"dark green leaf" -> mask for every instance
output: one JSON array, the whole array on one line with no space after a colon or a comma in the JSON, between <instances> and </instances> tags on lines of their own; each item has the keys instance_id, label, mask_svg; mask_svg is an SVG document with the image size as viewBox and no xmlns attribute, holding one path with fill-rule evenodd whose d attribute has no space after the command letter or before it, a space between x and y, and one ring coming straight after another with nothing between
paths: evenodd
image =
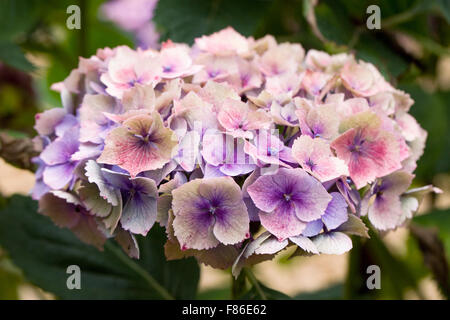
<instances>
[{"instance_id":1,"label":"dark green leaf","mask_svg":"<svg viewBox=\"0 0 450 320\"><path fill-rule=\"evenodd\" d=\"M2 0L0 3L0 40L11 40L23 33L27 32L37 20L40 13L40 5L38 0Z\"/></svg>"},{"instance_id":2,"label":"dark green leaf","mask_svg":"<svg viewBox=\"0 0 450 320\"><path fill-rule=\"evenodd\" d=\"M352 35L354 28L347 14L339 4L334 1L329 1L326 3L321 2L316 6L315 11L317 24L324 37L329 40L336 42L338 44L348 44Z\"/></svg>"},{"instance_id":3,"label":"dark green leaf","mask_svg":"<svg viewBox=\"0 0 450 320\"><path fill-rule=\"evenodd\" d=\"M0 43L0 61L10 66L23 71L33 71L34 67L26 58L24 54L20 48L16 45L12 43L8 42Z\"/></svg>"},{"instance_id":4,"label":"dark green leaf","mask_svg":"<svg viewBox=\"0 0 450 320\"><path fill-rule=\"evenodd\" d=\"M80 242L69 230L56 227L49 219L38 214L36 202L24 196L13 196L4 210L0 211L0 243L9 254L14 263L23 270L25 277L32 283L61 298L68 299L158 299L163 297L149 283L149 278L153 279L174 297L181 299L191 299L195 298L199 277L199 268L197 263L193 258L176 261L166 262L163 249L165 238L163 230L155 225L146 237L138 237L141 253L140 261L129 259L114 242L108 241L102 253L95 248ZM81 270L81 290L69 290L66 286L67 277L66 270L69 265L78 265Z\"/></svg>"},{"instance_id":5,"label":"dark green leaf","mask_svg":"<svg viewBox=\"0 0 450 320\"><path fill-rule=\"evenodd\" d=\"M222 288L215 288L211 289L201 292L197 295L197 299L200 300L227 300L231 299L230 291L231 291L229 287L226 287Z\"/></svg>"},{"instance_id":6,"label":"dark green leaf","mask_svg":"<svg viewBox=\"0 0 450 320\"><path fill-rule=\"evenodd\" d=\"M292 298L285 294L276 290L267 287L260 283L259 282L259 286L265 297L265 299L270 300L288 300L292 299ZM239 298L239 299L246 300L255 300L255 299L259 300L263 299L261 296L261 294L258 289L254 286L252 286L252 287L249 291Z\"/></svg>"},{"instance_id":7,"label":"dark green leaf","mask_svg":"<svg viewBox=\"0 0 450 320\"><path fill-rule=\"evenodd\" d=\"M311 292L307 292L301 293L295 296L294 295L294 299L299 300L338 300L342 299L344 290L344 285L341 283L339 283L317 291Z\"/></svg>"},{"instance_id":8,"label":"dark green leaf","mask_svg":"<svg viewBox=\"0 0 450 320\"><path fill-rule=\"evenodd\" d=\"M426 147L423 155L418 162L418 167L415 172L417 178L426 183L432 183L431 179L436 173L450 171L450 163L448 159L450 148L450 113L448 110L446 102L450 95L441 93L428 93L416 84L401 84L399 88L409 93L415 102L410 111L411 115L413 115L424 129L428 131L428 137L426 143Z\"/></svg>"},{"instance_id":9,"label":"dark green leaf","mask_svg":"<svg viewBox=\"0 0 450 320\"><path fill-rule=\"evenodd\" d=\"M395 51L391 45L385 43L379 39L380 35L369 34L361 36L361 37L356 47L357 53L357 57L366 61L373 63L383 74L388 81L391 81L393 77L396 77L405 72L408 66L407 62L399 53Z\"/></svg>"},{"instance_id":10,"label":"dark green leaf","mask_svg":"<svg viewBox=\"0 0 450 320\"><path fill-rule=\"evenodd\" d=\"M450 25L450 1L446 0L435 0L436 11L443 15L443 16Z\"/></svg>"},{"instance_id":11,"label":"dark green leaf","mask_svg":"<svg viewBox=\"0 0 450 320\"><path fill-rule=\"evenodd\" d=\"M252 35L257 29L263 17L271 3L271 0L242 0L238 1L222 0L166 0L159 1L153 18L162 34L163 39L170 39L176 42L183 42L192 43L195 37L206 35L219 30L228 26L232 26L239 32L247 36Z\"/></svg>"}]
</instances>

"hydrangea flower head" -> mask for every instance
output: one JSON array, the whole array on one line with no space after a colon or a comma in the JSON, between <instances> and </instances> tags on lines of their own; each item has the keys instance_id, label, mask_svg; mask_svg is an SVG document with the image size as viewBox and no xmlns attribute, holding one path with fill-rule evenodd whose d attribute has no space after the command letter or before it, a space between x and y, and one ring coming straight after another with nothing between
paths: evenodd
<instances>
[{"instance_id":1,"label":"hydrangea flower head","mask_svg":"<svg viewBox=\"0 0 450 320\"><path fill-rule=\"evenodd\" d=\"M295 255L342 254L352 249L351 235L368 237L366 225L360 217L366 215L374 228L383 231L400 227L417 212L423 193L438 191L430 187L408 190L419 158L423 154L427 133L408 112L413 102L408 94L391 86L372 63L356 60L352 54L331 54L315 50L305 51L299 43L278 43L272 35L259 39L247 38L230 27L198 38L193 46L168 40L158 49L120 47L100 49L91 57L82 59L66 79L51 87L61 93L63 108L55 108L36 115L37 144L42 152L32 160L38 167L32 195L39 203L41 213L50 217L60 226L71 229L80 239L101 249L107 238L114 238L131 257L136 258L140 255L134 235L147 236L157 221L167 231L165 250L168 260L194 256L199 262L225 269L232 267L234 276L245 266L273 258L275 254L291 246L296 247ZM142 18L151 15L155 0L114 1L107 4L110 15L133 32L144 32L150 24ZM123 21L119 7L150 8L148 12L136 12L136 21Z\"/></svg>"}]
</instances>

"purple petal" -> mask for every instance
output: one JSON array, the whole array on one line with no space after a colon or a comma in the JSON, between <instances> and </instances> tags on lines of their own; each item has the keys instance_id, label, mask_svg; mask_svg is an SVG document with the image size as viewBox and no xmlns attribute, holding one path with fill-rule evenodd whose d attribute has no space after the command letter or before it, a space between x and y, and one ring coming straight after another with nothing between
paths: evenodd
<instances>
[{"instance_id":1,"label":"purple petal","mask_svg":"<svg viewBox=\"0 0 450 320\"><path fill-rule=\"evenodd\" d=\"M76 161L78 161L91 158L97 158L101 153L103 147L101 144L85 143L81 143L79 147L79 150L76 152L71 156L71 160Z\"/></svg>"},{"instance_id":2,"label":"purple petal","mask_svg":"<svg viewBox=\"0 0 450 320\"><path fill-rule=\"evenodd\" d=\"M283 240L289 237L293 236L300 235L305 228L307 223L301 221L296 217L294 208L291 206L279 206L272 213L267 213L260 211L259 216L262 225L271 233L276 236L279 240Z\"/></svg>"},{"instance_id":3,"label":"purple petal","mask_svg":"<svg viewBox=\"0 0 450 320\"><path fill-rule=\"evenodd\" d=\"M296 177L294 188L292 195L292 199L295 204L296 214L299 219L306 222L314 221L319 218L324 214L328 204L332 198L320 182L307 174L303 169L292 169L289 173ZM288 171L288 169L279 169L284 171Z\"/></svg>"},{"instance_id":4,"label":"purple petal","mask_svg":"<svg viewBox=\"0 0 450 320\"><path fill-rule=\"evenodd\" d=\"M173 199L172 206L175 217L173 224L175 235L183 248L190 248L200 250L214 248L220 243L229 244L234 244L242 241L249 236L249 219L246 207L242 199L242 194L240 188L232 178L228 177L219 177L221 178L197 179L186 183L172 191Z\"/></svg>"},{"instance_id":5,"label":"purple petal","mask_svg":"<svg viewBox=\"0 0 450 320\"><path fill-rule=\"evenodd\" d=\"M66 114L68 115L65 115L61 122L55 127L55 132L58 137L62 137L67 131L73 128L78 125L78 121L76 117L70 114Z\"/></svg>"},{"instance_id":6,"label":"purple petal","mask_svg":"<svg viewBox=\"0 0 450 320\"><path fill-rule=\"evenodd\" d=\"M134 192L130 193L129 197L126 201L120 221L123 228L135 234L139 234L146 235L156 221L157 211L157 187L154 181L148 178L138 177L131 180L133 184L133 188Z\"/></svg>"},{"instance_id":7,"label":"purple petal","mask_svg":"<svg viewBox=\"0 0 450 320\"><path fill-rule=\"evenodd\" d=\"M41 179L37 179L35 182L35 184L31 192L31 196L33 200L38 200L45 194L51 190Z\"/></svg>"},{"instance_id":8,"label":"purple petal","mask_svg":"<svg viewBox=\"0 0 450 320\"><path fill-rule=\"evenodd\" d=\"M283 194L275 180L275 175L266 175L258 178L252 185L248 186L247 191L250 196L257 207L261 210L265 212L271 212L276 209L279 204L282 200Z\"/></svg>"},{"instance_id":9,"label":"purple petal","mask_svg":"<svg viewBox=\"0 0 450 320\"><path fill-rule=\"evenodd\" d=\"M220 169L222 168L219 166L214 166L207 163L205 166L204 171L204 178L210 178L221 177L225 176L225 172L224 174Z\"/></svg>"},{"instance_id":10,"label":"purple petal","mask_svg":"<svg viewBox=\"0 0 450 320\"><path fill-rule=\"evenodd\" d=\"M304 230L303 229L302 235L308 237L310 237L318 235L322 230L324 225L321 219L320 219L313 221L309 222Z\"/></svg>"},{"instance_id":11,"label":"purple petal","mask_svg":"<svg viewBox=\"0 0 450 320\"><path fill-rule=\"evenodd\" d=\"M322 220L328 230L333 230L339 226L343 223L347 221L348 217L347 210L347 204L345 200L341 194L337 192L331 192L332 199L329 203L324 215L322 216Z\"/></svg>"},{"instance_id":12,"label":"purple petal","mask_svg":"<svg viewBox=\"0 0 450 320\"><path fill-rule=\"evenodd\" d=\"M43 182L53 189L61 189L68 185L72 179L74 170L77 164L76 162L70 162L51 166L49 166L44 169L43 176Z\"/></svg>"},{"instance_id":13,"label":"purple petal","mask_svg":"<svg viewBox=\"0 0 450 320\"><path fill-rule=\"evenodd\" d=\"M66 162L70 160L71 156L78 150L79 145L77 132L68 132L62 137L58 138L53 142L46 147L41 154L40 157L47 165L52 165L61 164Z\"/></svg>"}]
</instances>

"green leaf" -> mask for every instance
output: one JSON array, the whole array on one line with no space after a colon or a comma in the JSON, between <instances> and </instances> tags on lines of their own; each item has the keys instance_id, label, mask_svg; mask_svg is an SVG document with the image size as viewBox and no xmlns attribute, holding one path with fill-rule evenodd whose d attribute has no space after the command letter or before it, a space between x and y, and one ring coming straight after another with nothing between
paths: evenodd
<instances>
[{"instance_id":1,"label":"green leaf","mask_svg":"<svg viewBox=\"0 0 450 320\"><path fill-rule=\"evenodd\" d=\"M415 172L417 179L431 184L431 179L436 173L450 171L450 163L448 159L450 148L450 112L447 107L447 102L450 95L439 92L433 93L428 93L416 84L410 83L401 83L399 88L409 93L415 102L410 111L411 114L428 133L425 150L423 155L418 162L418 166Z\"/></svg>"},{"instance_id":2,"label":"green leaf","mask_svg":"<svg viewBox=\"0 0 450 320\"><path fill-rule=\"evenodd\" d=\"M264 293L265 297L266 298L262 300L290 300L293 299L289 296L283 293L273 289L267 287L260 283L259 284L260 288L263 293ZM255 286L253 286L249 291L239 298L239 299L244 300L260 300L262 299L261 294Z\"/></svg>"},{"instance_id":3,"label":"green leaf","mask_svg":"<svg viewBox=\"0 0 450 320\"><path fill-rule=\"evenodd\" d=\"M448 23L450 24L450 2L447 0L434 0L436 9L437 12L441 13Z\"/></svg>"},{"instance_id":4,"label":"green leaf","mask_svg":"<svg viewBox=\"0 0 450 320\"><path fill-rule=\"evenodd\" d=\"M188 1L182 0L166 0L159 1L154 15L154 20L157 24L159 30L162 34L163 39L170 39L176 42L183 42L192 43L195 37L206 35L219 30L228 26L232 26L239 32L247 36L251 35L256 32L259 25L263 20L264 15L272 1L268 0L192 0Z\"/></svg>"},{"instance_id":5,"label":"green leaf","mask_svg":"<svg viewBox=\"0 0 450 320\"><path fill-rule=\"evenodd\" d=\"M10 66L20 70L28 72L29 71L33 71L34 67L26 58L20 47L12 43L8 42L0 43L0 61Z\"/></svg>"},{"instance_id":6,"label":"green leaf","mask_svg":"<svg viewBox=\"0 0 450 320\"><path fill-rule=\"evenodd\" d=\"M315 7L315 12L317 24L324 37L329 40L336 42L338 44L346 44L350 41L354 27L349 18L347 14L339 4L335 1L321 2Z\"/></svg>"},{"instance_id":7,"label":"green leaf","mask_svg":"<svg viewBox=\"0 0 450 320\"><path fill-rule=\"evenodd\" d=\"M37 213L37 203L29 198L15 195L11 198L6 208L0 211L0 244L9 254L12 260L23 272L25 276L29 281L47 291L63 299L158 299L171 297L181 299L195 299L199 277L199 268L197 263L193 258L167 262L164 255L163 246L166 239L164 231L159 226L154 226L147 237L138 237L141 253L141 260L131 260L113 241L108 241L103 252L98 250L79 241L69 230L56 227L48 218ZM69 265L78 265L81 270L81 290L69 290L66 286L68 275L66 271Z\"/></svg>"},{"instance_id":8,"label":"green leaf","mask_svg":"<svg viewBox=\"0 0 450 320\"><path fill-rule=\"evenodd\" d=\"M38 0L2 0L0 3L0 40L10 40L29 30L37 20L41 10L40 6L42 6Z\"/></svg>"},{"instance_id":9,"label":"green leaf","mask_svg":"<svg viewBox=\"0 0 450 320\"><path fill-rule=\"evenodd\" d=\"M287 295L283 293L267 287L257 280L250 268L244 268L240 276L244 277L244 273L247 279L251 285L251 289L240 297L238 299L247 300L256 300L254 299L263 300L288 300L293 299Z\"/></svg>"},{"instance_id":10,"label":"green leaf","mask_svg":"<svg viewBox=\"0 0 450 320\"><path fill-rule=\"evenodd\" d=\"M231 293L230 287L226 286L228 287L215 288L209 289L199 293L197 296L198 301L199 300L230 300L231 296L230 291Z\"/></svg>"},{"instance_id":11,"label":"green leaf","mask_svg":"<svg viewBox=\"0 0 450 320\"><path fill-rule=\"evenodd\" d=\"M342 283L338 283L326 288L312 292L306 292L298 294L293 298L296 300L338 300L342 299L344 290L344 286Z\"/></svg>"}]
</instances>

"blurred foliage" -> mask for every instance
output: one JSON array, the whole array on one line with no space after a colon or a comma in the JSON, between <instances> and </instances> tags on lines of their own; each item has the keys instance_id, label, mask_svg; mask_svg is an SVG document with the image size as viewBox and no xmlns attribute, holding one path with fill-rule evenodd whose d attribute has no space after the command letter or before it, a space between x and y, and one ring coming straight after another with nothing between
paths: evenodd
<instances>
[{"instance_id":1,"label":"blurred foliage","mask_svg":"<svg viewBox=\"0 0 450 320\"><path fill-rule=\"evenodd\" d=\"M418 216L414 218L414 222L422 226L433 228L437 229L439 234L440 239L442 239L445 249L447 259L450 259L450 209L445 210L435 210L425 215Z\"/></svg>"},{"instance_id":2,"label":"blurred foliage","mask_svg":"<svg viewBox=\"0 0 450 320\"><path fill-rule=\"evenodd\" d=\"M18 299L18 286L22 283L23 279L22 275L19 269L14 266L4 252L0 250L0 300L13 300Z\"/></svg>"},{"instance_id":3,"label":"blurred foliage","mask_svg":"<svg viewBox=\"0 0 450 320\"><path fill-rule=\"evenodd\" d=\"M341 300L343 297L344 290L344 286L342 283L338 283L326 288L312 292L308 292L297 294L299 295L294 296L294 299L299 300Z\"/></svg>"},{"instance_id":4,"label":"blurred foliage","mask_svg":"<svg viewBox=\"0 0 450 320\"><path fill-rule=\"evenodd\" d=\"M231 25L238 31L247 36L254 34L271 5L273 1L267 0L246 0L236 1L206 0L192 0L188 1L172 0L159 1L155 14L154 20L159 26L159 30L163 39L171 39L177 42L186 42L192 44L195 37L206 35Z\"/></svg>"},{"instance_id":5,"label":"blurred foliage","mask_svg":"<svg viewBox=\"0 0 450 320\"><path fill-rule=\"evenodd\" d=\"M392 253L381 240L377 232L372 229L370 232L370 239L362 239L354 237L353 242L354 246L350 253L349 267L347 272L347 276L344 293L345 299L403 299L406 291L410 289L415 290L418 296L422 296L417 286L420 279L409 269L407 262ZM367 268L372 265L380 266L381 274L381 290L371 290L367 287L366 282L371 273L367 273Z\"/></svg>"},{"instance_id":6,"label":"blurred foliage","mask_svg":"<svg viewBox=\"0 0 450 320\"><path fill-rule=\"evenodd\" d=\"M110 239L106 244L103 252L78 240L70 230L57 227L49 219L37 213L37 203L28 197L22 196L13 196L0 213L0 245L8 251L15 264L22 269L26 279L61 298L68 299L156 299L166 298L155 290L152 281L156 281L158 285L163 287L172 297L180 299L193 299L196 295L199 278L199 270L198 265L194 258L172 261L166 261L163 247L166 240L165 232L159 227L155 226L146 238L138 237L138 241L141 253L140 259L136 261L131 259ZM81 270L81 284L82 290L68 290L66 286L67 275L66 270L69 265L78 265Z\"/></svg>"},{"instance_id":7,"label":"blurred foliage","mask_svg":"<svg viewBox=\"0 0 450 320\"><path fill-rule=\"evenodd\" d=\"M445 0L220 0L159 0L154 18L163 40L170 38L174 41L193 43L195 37L208 34L230 25L244 35L258 37L271 33L280 41L300 42L306 49L314 48L332 53L352 51L357 57L374 63L388 80L401 89L410 93L415 102L410 112L428 132L427 148L418 165L415 184L431 183L437 174L450 172L450 111L447 104L450 99L450 1ZM48 88L53 83L63 80L77 64L79 56L90 56L104 46L133 45L132 36L99 18L99 10L102 0L1 0L0 5L0 129L32 136L34 115L38 110L60 106L60 96ZM124 266L111 242L102 254L80 243L69 231L56 228L45 218L35 214L35 203L22 197L6 200L0 197L2 203L7 202L9 207L0 213L0 243L24 273L26 279L63 298L75 298L77 293L60 289L56 283L66 278L64 267L73 259L86 263L89 273L97 287L85 291L86 297L121 297L114 286L146 286L138 276ZM413 289L420 298L419 281L430 274L435 278L443 294L448 295L448 269L441 268L450 257L450 213L447 209L416 217L413 223L427 230L416 229L408 239L405 255L393 254L385 245L378 234L371 232L372 240L354 240L354 248L350 255L348 276L345 284L337 284L316 292L297 295L294 299L347 298L403 298L406 291ZM16 298L21 275L13 268L4 251L0 251L0 298ZM176 279L169 280L169 275L161 270L152 270L152 264L144 259L142 267L155 272L154 277L168 286L169 291L179 297L195 297L194 276L185 293L177 291ZM365 287L366 269L369 264L379 264L382 270L382 290L369 290ZM287 297L259 283L259 293L254 284L248 291L248 276L241 288L246 298L261 298L261 292L269 298ZM82 13L81 30L66 29L66 8L73 4L79 5ZM381 8L381 30L368 30L366 26L367 7L374 4ZM230 286L198 294L198 298L230 298ZM144 249L153 252L161 260L160 244L150 243ZM151 295L146 287L135 292L147 298ZM154 236L162 242L161 230L157 229ZM163 268L167 265L161 261L157 268ZM194 275L199 271L192 269Z\"/></svg>"}]
</instances>

